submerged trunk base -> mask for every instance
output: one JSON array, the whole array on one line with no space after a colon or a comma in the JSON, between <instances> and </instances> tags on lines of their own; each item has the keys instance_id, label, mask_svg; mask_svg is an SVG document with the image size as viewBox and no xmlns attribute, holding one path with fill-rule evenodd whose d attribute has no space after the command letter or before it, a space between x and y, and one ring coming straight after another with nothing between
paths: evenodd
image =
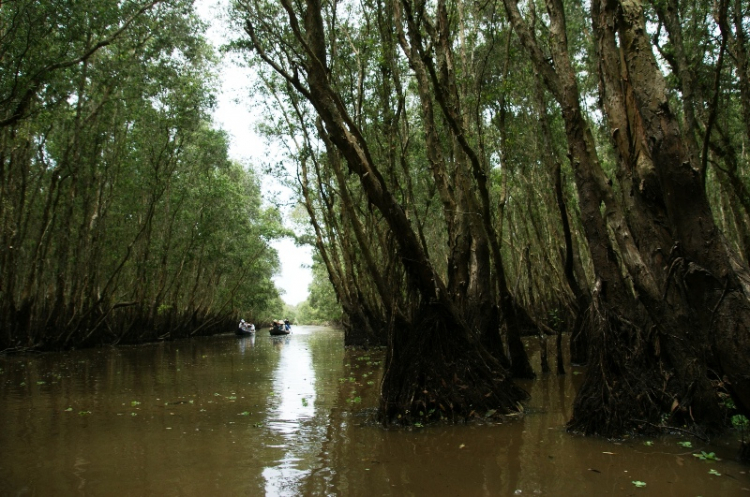
<instances>
[{"instance_id":1,"label":"submerged trunk base","mask_svg":"<svg viewBox=\"0 0 750 497\"><path fill-rule=\"evenodd\" d=\"M722 416L719 398L706 370L689 347L683 347L681 355L662 353L660 343L669 341L647 322L640 325L626 319L617 311L605 308L599 301L591 308L596 320L592 325L592 334L590 362L596 365L590 367L576 398L572 417L567 426L568 431L589 435L597 435L614 438L629 434L648 434L667 431L672 427L693 432L696 436L704 437L706 433L716 433L722 428L716 423ZM682 365L674 368L675 361Z\"/></svg>"},{"instance_id":2,"label":"submerged trunk base","mask_svg":"<svg viewBox=\"0 0 750 497\"><path fill-rule=\"evenodd\" d=\"M643 350L638 328L614 312L605 310L600 307L595 312L597 316L595 339L591 341L590 358L594 366L590 367L576 398L572 417L567 426L568 431L590 435L598 435L606 437L619 437L625 434L639 431L650 423L658 424L663 411L663 406L668 403L667 394L661 389L663 380L658 373L658 362L650 359L649 354Z\"/></svg>"},{"instance_id":3,"label":"submerged trunk base","mask_svg":"<svg viewBox=\"0 0 750 497\"><path fill-rule=\"evenodd\" d=\"M380 416L384 424L410 424L444 420L453 421L464 420L474 417L487 417L522 412L520 402L528 398L528 394L512 382L506 369L472 335L463 324L457 322L448 311L437 305L431 305L422 311L416 320L413 330L394 330L392 336L382 388Z\"/></svg>"}]
</instances>

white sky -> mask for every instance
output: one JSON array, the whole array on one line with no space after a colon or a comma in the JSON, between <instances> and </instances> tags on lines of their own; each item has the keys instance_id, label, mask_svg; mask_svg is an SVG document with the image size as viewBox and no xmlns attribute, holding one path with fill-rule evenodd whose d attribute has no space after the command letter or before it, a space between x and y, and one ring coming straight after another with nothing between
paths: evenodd
<instances>
[{"instance_id":1,"label":"white sky","mask_svg":"<svg viewBox=\"0 0 750 497\"><path fill-rule=\"evenodd\" d=\"M246 69L238 66L225 56L218 75L221 87L218 97L218 104L213 115L216 124L228 133L230 140L229 154L232 159L244 164L260 165L266 158L274 156L274 150L268 150L266 143L254 132L255 125L258 119L251 113L248 87L252 79L252 74ZM282 267L281 272L274 280L285 302L294 306L308 297L308 287L312 280L310 266L312 262L311 247L297 247L292 239L277 240L272 245L278 252ZM223 19L229 0L195 0L196 11L203 19L211 24L206 37L217 47L227 40L227 28ZM273 183L272 189L276 191L285 189L271 178L263 178L264 192L268 183Z\"/></svg>"}]
</instances>

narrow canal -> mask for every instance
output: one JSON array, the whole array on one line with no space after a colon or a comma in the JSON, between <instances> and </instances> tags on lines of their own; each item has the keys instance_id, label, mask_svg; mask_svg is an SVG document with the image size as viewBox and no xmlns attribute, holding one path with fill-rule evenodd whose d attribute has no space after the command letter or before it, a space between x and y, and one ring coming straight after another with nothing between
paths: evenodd
<instances>
[{"instance_id":1,"label":"narrow canal","mask_svg":"<svg viewBox=\"0 0 750 497\"><path fill-rule=\"evenodd\" d=\"M387 430L370 422L377 401L378 383L382 370L382 352L343 349L343 334L327 327L296 327L290 337L274 338L261 330L256 337L238 338L232 335L169 343L0 358L0 495L57 496L61 495L118 496L278 495L407 496L612 495L708 496L750 495L750 481L745 467L735 463L736 437L727 437L710 445L682 437L611 441L569 435L564 431L581 371L570 370L564 378L552 375L521 384L533 394L525 416L502 423Z\"/></svg>"}]
</instances>

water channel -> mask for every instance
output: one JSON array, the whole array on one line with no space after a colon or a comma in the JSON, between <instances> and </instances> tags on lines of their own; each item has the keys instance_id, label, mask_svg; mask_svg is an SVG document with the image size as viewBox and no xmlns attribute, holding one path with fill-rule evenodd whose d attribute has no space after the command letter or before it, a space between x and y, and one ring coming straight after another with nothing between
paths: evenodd
<instances>
[{"instance_id":1,"label":"water channel","mask_svg":"<svg viewBox=\"0 0 750 497\"><path fill-rule=\"evenodd\" d=\"M750 479L747 468L734 462L736 437L729 436L710 445L683 437L611 441L573 436L564 431L581 374L574 368L561 378L553 374L521 384L532 394L524 416L501 423L385 429L369 421L377 402L378 383L382 370L382 352L344 349L342 332L323 327L295 327L293 334L282 338L270 337L265 330L252 337L219 336L186 341L0 358L0 495L181 496L226 495L446 496L579 495L750 496ZM722 460L699 460L700 451Z\"/></svg>"}]
</instances>

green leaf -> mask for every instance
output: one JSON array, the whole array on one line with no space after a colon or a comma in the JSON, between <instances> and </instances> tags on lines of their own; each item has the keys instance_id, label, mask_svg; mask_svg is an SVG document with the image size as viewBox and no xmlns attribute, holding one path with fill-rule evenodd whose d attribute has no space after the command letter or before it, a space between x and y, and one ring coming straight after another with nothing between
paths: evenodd
<instances>
[{"instance_id":1,"label":"green leaf","mask_svg":"<svg viewBox=\"0 0 750 497\"><path fill-rule=\"evenodd\" d=\"M646 482L640 481L632 481L632 484L638 488L642 488L646 486Z\"/></svg>"},{"instance_id":2,"label":"green leaf","mask_svg":"<svg viewBox=\"0 0 750 497\"><path fill-rule=\"evenodd\" d=\"M720 473L714 469L712 469L707 472L711 475L717 476L721 476L721 473Z\"/></svg>"}]
</instances>

